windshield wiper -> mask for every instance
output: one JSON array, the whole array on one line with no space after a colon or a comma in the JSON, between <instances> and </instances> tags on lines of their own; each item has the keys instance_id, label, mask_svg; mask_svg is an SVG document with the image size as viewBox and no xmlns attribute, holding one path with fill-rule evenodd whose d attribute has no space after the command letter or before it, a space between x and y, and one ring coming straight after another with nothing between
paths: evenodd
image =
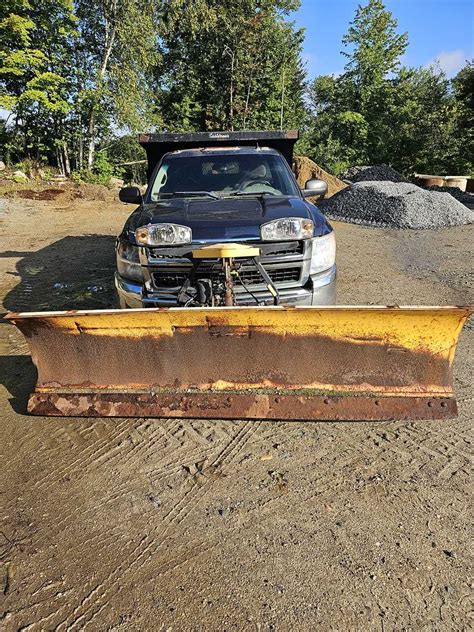
<instances>
[{"instance_id":1,"label":"windshield wiper","mask_svg":"<svg viewBox=\"0 0 474 632\"><path fill-rule=\"evenodd\" d=\"M280 196L282 195L281 193L266 191L255 192L237 191L233 191L235 192L231 192L227 195L232 196L254 196L256 197L264 195Z\"/></svg>"},{"instance_id":2,"label":"windshield wiper","mask_svg":"<svg viewBox=\"0 0 474 632\"><path fill-rule=\"evenodd\" d=\"M214 199L220 199L218 195L210 191L202 191L178 191L167 193L161 194L164 196L171 196L169 197L176 196L189 197L193 196L210 197Z\"/></svg>"}]
</instances>

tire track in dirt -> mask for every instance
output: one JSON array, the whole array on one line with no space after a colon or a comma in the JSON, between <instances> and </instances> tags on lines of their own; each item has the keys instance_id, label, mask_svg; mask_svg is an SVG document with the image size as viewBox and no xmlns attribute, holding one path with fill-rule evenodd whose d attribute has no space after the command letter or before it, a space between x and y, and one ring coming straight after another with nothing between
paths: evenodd
<instances>
[{"instance_id":1,"label":"tire track in dirt","mask_svg":"<svg viewBox=\"0 0 474 632\"><path fill-rule=\"evenodd\" d=\"M436 436L436 442L433 442L433 438L430 426L418 426L411 424L405 428L401 428L400 434L406 442L406 447L412 457L415 453L419 466L417 470L414 466L409 474L412 476L416 475L418 471L429 464L434 470L434 475L439 476L451 460L454 464L451 471L451 476L454 475L464 467L470 463L471 455L466 451L458 447L458 442L457 433L453 432L448 426L441 426L439 431ZM465 442L465 436L463 436L461 441Z\"/></svg>"},{"instance_id":2,"label":"tire track in dirt","mask_svg":"<svg viewBox=\"0 0 474 632\"><path fill-rule=\"evenodd\" d=\"M160 568L158 575L165 575L182 565L214 548L220 544L222 539L222 533L211 538L207 537L204 539L200 538L193 540L189 538L183 538L186 542L185 549L180 551L175 557L165 562ZM284 500L284 494L278 496L274 496L259 504L248 508L246 519L240 522L234 527L225 527L225 537L227 538L236 531L244 531L255 523L255 515L262 517L275 511L275 505ZM346 484L344 478L340 476L341 465L338 460L338 467L339 471L329 470L327 475L316 479L317 490L313 490L311 494L302 496L300 502L306 502L318 496L332 494ZM361 458L357 451L351 443L347 445L356 453L348 456L343 462L343 466L349 466ZM328 451L322 451L317 456L318 460L328 455ZM278 439L278 434L272 437ZM188 530L184 530L183 535L186 534ZM328 487L328 482L332 483Z\"/></svg>"},{"instance_id":3,"label":"tire track in dirt","mask_svg":"<svg viewBox=\"0 0 474 632\"><path fill-rule=\"evenodd\" d=\"M432 462L433 458L441 459L445 464L449 462L439 450L424 449L417 438L418 434L425 439L432 436L432 428L425 424L421 430L419 426L415 429L399 424L384 424L367 431L359 426L358 432L347 435L338 433L338 427L334 426L324 434L333 441L338 443L338 454L334 458L339 470L367 457L369 453L367 449L368 441L380 441L383 446L382 451L378 450L377 461L371 461L371 466L376 469L389 464L393 465L393 454L397 454L398 471L403 471L409 464L421 469L422 465L414 462L415 455L420 453L424 455L423 463ZM219 543L220 538L216 537L211 542L199 540L188 542L189 549L182 550L171 560L166 561L159 574L169 572L197 556L202 554L211 549ZM335 491L342 485L341 481L326 475L318 478L318 490L306 499L309 500L326 491ZM225 462L226 451L230 451L233 443L237 443L237 451L235 457L239 452L238 443L245 429L241 429L219 453L206 469L213 466L222 457ZM193 497L197 504L201 499L200 489L198 485L195 494L193 490L197 487L193 482L190 490L185 493L192 496L188 504L192 504L189 511L194 507ZM408 445L403 443L405 449L401 449L395 445L390 445L383 436L395 437L398 432L397 442L409 441ZM175 506L169 510L174 512L176 524L181 524L180 516L180 508ZM161 542L156 543L155 551L171 536L167 527ZM106 606L105 602L92 616L91 621L96 620ZM273 506L275 499L270 499L260 510ZM330 450L322 450L318 456L322 458L331 454ZM278 441L278 435L271 433L271 438ZM90 603L83 600L80 605ZM247 442L244 435L243 446ZM89 609L95 606L95 601ZM287 429L283 427L283 434ZM150 551L149 557L154 553ZM98 593L93 592L93 597Z\"/></svg>"},{"instance_id":4,"label":"tire track in dirt","mask_svg":"<svg viewBox=\"0 0 474 632\"><path fill-rule=\"evenodd\" d=\"M180 524L207 491L213 479L211 476L207 476L201 485L193 481L190 487L161 520L161 525L156 525L148 535L147 533L127 556L100 584L88 594L66 619L58 624L57 629L73 629L85 627L93 622L114 594L120 590L119 582L125 575L129 575L137 565L143 566L170 537L170 529ZM257 432L261 422L249 421L242 426L217 455L206 469L211 473L215 473L216 469L233 460L251 437ZM151 536L164 524L164 531L157 542ZM93 610L97 605L99 609Z\"/></svg>"},{"instance_id":5,"label":"tire track in dirt","mask_svg":"<svg viewBox=\"0 0 474 632\"><path fill-rule=\"evenodd\" d=\"M12 468L21 467L24 463L24 454L36 454L45 455L52 451L60 448L63 441L56 436L62 433L62 429L53 428L53 431L47 434L40 435L34 422L30 418L20 438L15 437L15 444L9 443L13 448L9 456L9 466Z\"/></svg>"},{"instance_id":6,"label":"tire track in dirt","mask_svg":"<svg viewBox=\"0 0 474 632\"><path fill-rule=\"evenodd\" d=\"M349 460L355 460L357 454L361 458L367 458L370 453L368 449L369 442L381 448L377 450L377 460L371 462L371 467L380 469L392 467L394 463L400 466L397 470L400 478L407 480L414 476L428 465L434 470L437 476L446 467L449 461L453 461L451 476L466 467L470 460L470 454L463 449L467 440L466 435L457 433L445 425L433 427L433 422L419 422L415 424L403 422L388 422L379 425L375 428L359 428L359 432L351 432L351 436L344 435L338 439L338 446L337 467L341 468L346 464L343 459L344 447L352 455ZM436 428L436 438L433 442L433 432ZM462 448L458 446L460 440Z\"/></svg>"},{"instance_id":7,"label":"tire track in dirt","mask_svg":"<svg viewBox=\"0 0 474 632\"><path fill-rule=\"evenodd\" d=\"M52 467L47 471L45 475L32 485L36 490L41 491L56 484L65 476L76 468L79 472L83 471L91 464L115 446L110 445L112 441L117 442L126 437L129 432L128 423L128 419L120 421L116 427L117 429L113 435L102 439L98 438L92 443L86 446L83 450L79 450L75 452L75 459L72 461L67 461L60 469Z\"/></svg>"},{"instance_id":8,"label":"tire track in dirt","mask_svg":"<svg viewBox=\"0 0 474 632\"><path fill-rule=\"evenodd\" d=\"M201 474L206 477L206 481L193 481L192 485L184 495L170 510L163 518L164 521L168 521L170 524L175 522L177 523L182 522L188 513L187 509L190 502L195 500L191 497L199 492L201 497L205 492L211 480L207 473L214 474L215 470L222 465L223 462L229 458L232 460L232 452L238 452L251 435L255 433L261 422L250 421L245 423L241 429L236 434L226 445L212 462L203 470Z\"/></svg>"},{"instance_id":9,"label":"tire track in dirt","mask_svg":"<svg viewBox=\"0 0 474 632\"><path fill-rule=\"evenodd\" d=\"M256 430L254 421L237 430L239 431L229 440L226 433L227 442L223 449L219 452L211 464L214 468L220 465L237 454L240 449ZM186 497L191 502L196 495L195 501L186 511L186 505L179 504L174 506L175 510L179 509L179 513L176 517L180 523L200 499L206 489L201 492L200 486L193 483L190 490L186 493ZM141 557L148 551L145 550L140 552L138 548L143 548L143 539L137 546L128 554L132 556L132 563L128 565L130 571L141 561ZM62 527L80 514L84 515L84 509L76 505L72 512L67 514L62 520L57 529L58 533L60 532ZM99 504L103 505L113 501L116 498L126 489L126 485L123 483L118 491L116 490L107 500L101 499ZM156 550L169 536L169 524L165 530L160 542L154 543L154 541L147 542L149 548L154 544ZM80 546L81 549L86 544L90 545L94 538L100 539L103 546L104 540L101 533L97 533L93 538L87 538ZM96 593L100 586L92 589L90 593L82 600L80 606L86 604ZM126 538L119 533L109 534L109 538L113 540L116 547L118 541ZM57 609L52 613L43 617L40 621L42 625L57 614ZM36 609L44 604L42 602L32 604L26 610ZM94 505L87 510L87 514L96 510ZM48 535L47 533L41 540L45 540ZM49 539L51 539L51 532L49 532ZM209 483L209 480L205 480L204 483ZM171 519L170 525L175 520ZM136 557L137 551L140 557ZM151 550L150 555L154 554ZM99 609L102 611L104 606Z\"/></svg>"},{"instance_id":10,"label":"tire track in dirt","mask_svg":"<svg viewBox=\"0 0 474 632\"><path fill-rule=\"evenodd\" d=\"M105 506L126 495L129 487L123 482L117 487L113 488L111 495L99 498L97 503L85 508L80 501L78 504L76 496L71 496L69 504L63 504L62 516L60 520L54 523L54 525L49 525L38 538L35 542L35 546L39 547L44 545L52 539L54 540L59 537L64 530L71 524L80 519L83 522L96 513L98 508L102 509ZM80 549L80 540L76 540L76 547Z\"/></svg>"},{"instance_id":11,"label":"tire track in dirt","mask_svg":"<svg viewBox=\"0 0 474 632\"><path fill-rule=\"evenodd\" d=\"M83 520L94 513L100 507L109 504L126 492L128 488L126 483L121 483L119 488L115 487L111 496L105 499L101 498L99 503L86 508L73 496L69 503L63 504L61 518L52 525L48 525L48 529L44 530L35 541L35 546L41 546L52 539L56 539L66 527L77 519ZM106 449L105 455L111 451L118 450L118 456L124 452L120 442L121 435L128 431L127 424L129 420L123 420L122 425L125 429L117 434L113 438L118 444L108 449L111 439L110 434L100 433L99 438L87 445L82 441L82 457L80 453L72 464L66 464L50 482L51 487L56 484L66 475L74 476L75 481L85 476L87 469L84 464L99 462L101 457L96 454L102 448ZM82 459L84 454L90 454L90 458L83 463ZM84 428L84 433L90 436L91 427ZM76 430L72 435L75 441L78 434ZM74 463L77 463L77 471L74 471ZM62 427L56 434L63 433ZM51 455L46 461L50 463ZM70 433L64 433L70 438ZM57 444L60 450L61 445Z\"/></svg>"},{"instance_id":12,"label":"tire track in dirt","mask_svg":"<svg viewBox=\"0 0 474 632\"><path fill-rule=\"evenodd\" d=\"M98 507L103 507L124 496L129 489L128 481L115 486L112 493L100 498L99 505L95 504L85 508L82 504L78 504L74 496L63 507L61 519L44 531L35 542L35 546L41 546L51 539L56 539L67 526L79 519L83 521L96 512ZM174 475L183 469L183 455L188 462L197 462L206 458L208 454L215 446L208 443L206 451L190 452L186 445L181 446L177 440L179 447L179 453L173 448L172 453L175 457L176 466L164 465L161 478ZM149 437L142 435L142 443L150 448L150 451L162 447L164 440L169 438L174 428L165 428L165 434L162 441L157 441L153 444L151 434ZM110 451L117 451L120 457L122 453L120 444ZM75 475L75 481L84 476L85 472L81 470L80 475ZM117 454L108 457L106 461L102 461L102 466ZM152 434L156 437L160 431L155 428ZM152 478L156 479L157 474L154 469ZM120 467L125 466L120 458ZM139 454L135 458L139 461ZM80 545L79 540L75 544ZM133 495L131 491L129 495Z\"/></svg>"},{"instance_id":13,"label":"tire track in dirt","mask_svg":"<svg viewBox=\"0 0 474 632\"><path fill-rule=\"evenodd\" d=\"M24 612L33 608L39 609L45 604L50 604L55 598L59 598L65 601L65 605L67 605L67 599L70 593L71 593L75 590L71 588L66 590L60 591L55 595L44 597L46 598L34 604L30 604L17 610L13 613L10 612L9 619L14 614L16 615L21 612ZM53 629L45 625L48 621L52 620L57 613L57 609L43 616L39 619L31 623L28 623L19 627L15 627L16 632L17 631L25 632L29 630L46 630Z\"/></svg>"},{"instance_id":14,"label":"tire track in dirt","mask_svg":"<svg viewBox=\"0 0 474 632\"><path fill-rule=\"evenodd\" d=\"M127 459L120 459L121 468L130 465L139 460L142 463L147 462L151 456L155 453L157 448L162 446L168 448L171 442L173 449L172 453L175 458L176 463L182 463L182 452L187 455L188 460L194 458L194 452L200 450L200 454L206 453L213 449L214 445L195 431L189 433L187 428L183 431L181 440L177 436L183 428L181 420L174 420L169 428L162 426L160 432L164 433L159 443L153 443L151 437L143 437L142 445L136 447L140 450L132 450L129 454ZM173 463L168 463L161 466L163 469L172 467ZM190 445L191 441L195 444L194 448ZM159 464L164 460L161 458ZM228 439L228 433L225 438Z\"/></svg>"},{"instance_id":15,"label":"tire track in dirt","mask_svg":"<svg viewBox=\"0 0 474 632\"><path fill-rule=\"evenodd\" d=\"M193 466L197 463L206 461L218 443L215 436L221 441L229 441L229 435L234 428L234 422L230 422L222 430L220 425L215 424L209 425L205 421L197 422L191 420L186 424L180 423L173 433L173 440L176 440L176 446L169 455L163 455L151 470L143 471L152 485L158 480L162 480L173 476L182 471L187 466ZM147 451L141 454L141 461L148 461L151 455L152 450L147 448Z\"/></svg>"},{"instance_id":16,"label":"tire track in dirt","mask_svg":"<svg viewBox=\"0 0 474 632\"><path fill-rule=\"evenodd\" d=\"M167 446L169 442L174 442L175 440L172 434L173 428L178 425L179 421L173 420L170 424L169 428L165 426L165 422L157 420L158 424L154 425L144 422L144 430L152 429L148 437L145 433L139 432L139 438L125 457L120 459L121 466L125 466L134 460L140 457L142 461L146 460L147 456L163 445ZM177 440L174 447L179 447Z\"/></svg>"},{"instance_id":17,"label":"tire track in dirt","mask_svg":"<svg viewBox=\"0 0 474 632\"><path fill-rule=\"evenodd\" d=\"M16 573L16 580L24 586L28 586L29 598L36 597L52 590L56 591L54 595L47 594L32 603L17 607L18 595L14 593L5 596L5 611L17 616L21 614L23 618L29 612L28 619L35 618L35 612L46 607L47 612L40 621L48 620L56 616L58 611L68 608L70 602L64 598L77 591L77 586L67 587L65 581L70 569L74 574L76 564L74 559L68 561L69 563L61 568L61 581L55 581L45 584L43 578L48 571L56 573L56 569L50 567L50 560L42 559L40 563L43 570L41 574L33 571L30 575L20 576ZM84 546L92 547L96 545L103 549L110 545L116 547L121 540L127 544L127 536L118 532L112 527L108 533L99 532L91 537L86 537L84 541L79 543L79 551ZM39 622L37 621L32 624L16 625L15 630L27 628L31 625L39 626ZM49 612L53 604L55 609Z\"/></svg>"},{"instance_id":18,"label":"tire track in dirt","mask_svg":"<svg viewBox=\"0 0 474 632\"><path fill-rule=\"evenodd\" d=\"M138 422L134 419L124 418L113 426L113 432L106 435L102 432L92 443L86 443L82 434L75 431L69 435L67 428L65 430L73 443L79 450L75 451L75 459L70 462L66 462L60 470L51 468L44 476L33 484L40 492L57 483L65 476L77 470L79 477L85 474L90 466L95 463L104 463L103 459L112 452L116 451L122 463L123 453L128 454L124 450L123 441L130 437L130 433L137 428L132 425ZM149 450L158 448L157 442L150 441L150 437L144 437L142 442ZM130 442L130 449L134 450L138 446ZM82 437L78 443L75 439L78 434ZM139 425L144 425L145 421L139 420Z\"/></svg>"}]
</instances>

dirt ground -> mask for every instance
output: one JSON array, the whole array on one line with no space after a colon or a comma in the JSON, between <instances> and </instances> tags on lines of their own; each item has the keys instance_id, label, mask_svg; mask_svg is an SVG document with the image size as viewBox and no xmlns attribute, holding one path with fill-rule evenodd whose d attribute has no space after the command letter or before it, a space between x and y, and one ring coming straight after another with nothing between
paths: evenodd
<instances>
[{"instance_id":1,"label":"dirt ground","mask_svg":"<svg viewBox=\"0 0 474 632\"><path fill-rule=\"evenodd\" d=\"M26 398L36 379L25 342L15 327L1 322L1 369L2 521L0 541L3 564L0 587L3 603L0 627L5 630L280 630L471 630L473 566L469 550L471 511L470 428L473 411L473 321L462 334L456 361L455 384L460 410L459 419L441 422L301 423L133 419L79 419L35 418L25 415ZM113 306L114 239L131 209L115 201L7 199L0 200L1 236L1 291L5 311ZM464 227L428 232L384 230L337 223L340 304L474 304L473 227Z\"/></svg>"}]
</instances>

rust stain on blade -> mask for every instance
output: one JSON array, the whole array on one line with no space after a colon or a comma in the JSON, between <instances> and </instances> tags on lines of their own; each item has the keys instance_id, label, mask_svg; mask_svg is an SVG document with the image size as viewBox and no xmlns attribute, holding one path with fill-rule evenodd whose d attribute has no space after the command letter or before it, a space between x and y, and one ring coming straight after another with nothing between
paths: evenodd
<instances>
[{"instance_id":1,"label":"rust stain on blade","mask_svg":"<svg viewBox=\"0 0 474 632\"><path fill-rule=\"evenodd\" d=\"M384 344L368 343L363 346L346 341L315 335L300 337L275 335L254 331L250 337L234 336L210 336L205 328L194 328L191 332L176 331L172 337L145 337L138 339L123 334L120 338L84 334L71 336L66 331L47 328L30 340L33 358L38 368L38 386L42 388L62 386L73 387L117 388L152 387L170 388L174 387L207 389L280 387L285 388L311 388L374 391L393 390L449 392L453 380L449 358L419 350L401 354L400 362L393 354L393 347Z\"/></svg>"},{"instance_id":2,"label":"rust stain on blade","mask_svg":"<svg viewBox=\"0 0 474 632\"><path fill-rule=\"evenodd\" d=\"M34 393L30 398L28 411L35 415L52 416L124 417L199 418L224 419L258 419L281 420L289 419L308 420L336 420L345 421L408 419L438 419L454 417L457 413L456 401L451 398L360 397L348 396L314 396L291 394L284 395L227 393L185 393L177 391L173 393L150 393L146 394L122 393L98 393L86 395L77 395L69 393Z\"/></svg>"}]
</instances>

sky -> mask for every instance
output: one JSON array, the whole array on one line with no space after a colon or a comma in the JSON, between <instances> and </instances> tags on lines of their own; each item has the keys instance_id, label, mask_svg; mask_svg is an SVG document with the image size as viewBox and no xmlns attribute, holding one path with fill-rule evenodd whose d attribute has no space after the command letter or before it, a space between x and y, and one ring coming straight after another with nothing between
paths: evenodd
<instances>
[{"instance_id":1,"label":"sky","mask_svg":"<svg viewBox=\"0 0 474 632\"><path fill-rule=\"evenodd\" d=\"M398 32L408 32L409 45L401 63L408 66L427 66L438 60L439 64L449 77L454 76L464 64L466 59L474 58L474 0L385 0L385 5L399 22ZM342 47L341 40L354 16L358 4L366 4L366 0L301 0L301 8L291 16L298 27L305 27L304 59L306 63L309 80L320 74L340 74L343 70L345 59L340 53Z\"/></svg>"}]
</instances>

